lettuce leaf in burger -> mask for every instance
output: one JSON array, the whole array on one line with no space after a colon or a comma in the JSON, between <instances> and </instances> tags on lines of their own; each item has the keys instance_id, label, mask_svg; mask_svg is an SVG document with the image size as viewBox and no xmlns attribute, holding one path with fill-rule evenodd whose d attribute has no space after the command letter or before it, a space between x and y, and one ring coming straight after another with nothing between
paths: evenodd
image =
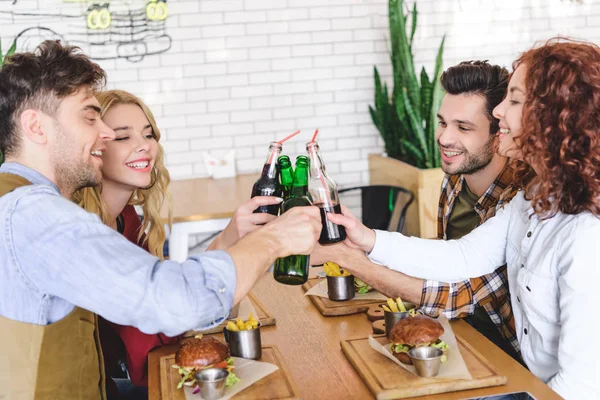
<instances>
[{"instance_id":1,"label":"lettuce leaf in burger","mask_svg":"<svg viewBox=\"0 0 600 400\"><path fill-rule=\"evenodd\" d=\"M373 289L373 288L360 279L356 277L354 277L354 279L355 291L361 294L367 293Z\"/></svg>"}]
</instances>

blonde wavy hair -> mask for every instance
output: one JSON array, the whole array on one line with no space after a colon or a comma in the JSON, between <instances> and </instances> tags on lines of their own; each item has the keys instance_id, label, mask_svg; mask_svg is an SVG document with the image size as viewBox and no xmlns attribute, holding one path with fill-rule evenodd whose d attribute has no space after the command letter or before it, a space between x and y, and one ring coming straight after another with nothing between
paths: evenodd
<instances>
[{"instance_id":1,"label":"blonde wavy hair","mask_svg":"<svg viewBox=\"0 0 600 400\"><path fill-rule=\"evenodd\" d=\"M139 98L130 93L120 90L112 90L96 93L101 108L101 117L103 117L112 106L123 104L132 104L140 107L148 120L156 137L158 149L154 167L151 173L151 185L147 188L136 188L127 205L138 205L142 207L143 213L143 219L142 228L138 235L138 243L144 233L147 232L143 243L147 245L149 252L162 260L164 257L163 248L166 237L163 221L159 214L165 200L168 202L168 222L170 227L172 220L172 211L171 196L168 190L168 185L170 181L170 175L164 164L164 151L159 142L161 135L152 112ZM110 216L107 211L106 206L101 197L102 185L84 188L74 193L73 200L86 210L99 215L104 224L110 225L113 221L110 220L118 216Z\"/></svg>"}]
</instances>

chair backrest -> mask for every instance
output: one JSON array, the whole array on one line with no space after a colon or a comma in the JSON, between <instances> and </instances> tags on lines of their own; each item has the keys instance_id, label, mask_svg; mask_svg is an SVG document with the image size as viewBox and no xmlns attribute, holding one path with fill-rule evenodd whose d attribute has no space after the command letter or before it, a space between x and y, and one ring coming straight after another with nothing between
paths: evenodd
<instances>
[{"instance_id":1,"label":"chair backrest","mask_svg":"<svg viewBox=\"0 0 600 400\"><path fill-rule=\"evenodd\" d=\"M343 198L345 193L360 192L361 196L361 200L362 222L369 228L401 232L403 228L408 206L413 202L414 196L408 189L398 186L376 185L366 186L353 187L339 190L342 198L341 202L344 203Z\"/></svg>"}]
</instances>

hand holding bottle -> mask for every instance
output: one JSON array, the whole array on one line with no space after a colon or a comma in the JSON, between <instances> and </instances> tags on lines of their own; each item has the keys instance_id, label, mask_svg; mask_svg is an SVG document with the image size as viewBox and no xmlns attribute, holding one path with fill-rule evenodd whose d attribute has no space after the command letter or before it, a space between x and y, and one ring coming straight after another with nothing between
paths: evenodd
<instances>
[{"instance_id":1,"label":"hand holding bottle","mask_svg":"<svg viewBox=\"0 0 600 400\"><path fill-rule=\"evenodd\" d=\"M320 208L322 227L321 235L319 242L323 245L332 244L344 241L346 234L343 227L333 223L326 218L327 213L341 213L337 187L334 181L328 176L325 166L321 157L318 143L314 141L306 143L306 149L310 158L309 183L308 187L312 204Z\"/></svg>"},{"instance_id":2,"label":"hand holding bottle","mask_svg":"<svg viewBox=\"0 0 600 400\"><path fill-rule=\"evenodd\" d=\"M296 162L296 169L293 173L288 156L281 156L279 160L279 164L281 168L282 185L286 194L285 201L282 203L281 212L284 213L295 207L311 206L311 202L308 198L308 169L309 161L306 156L298 156ZM275 280L281 283L291 285L299 285L303 284L308 280L309 272L309 255L292 255L284 258L278 258L275 263L273 271Z\"/></svg>"},{"instance_id":3,"label":"hand holding bottle","mask_svg":"<svg viewBox=\"0 0 600 400\"><path fill-rule=\"evenodd\" d=\"M275 219L277 217L267 213L254 213L254 210L262 206L279 205L283 199L271 196L258 196L252 198L237 209L231 220L223 231L222 231L208 248L208 250L216 250L228 248L234 244L240 239L249 233L258 229L263 225Z\"/></svg>"},{"instance_id":4,"label":"hand holding bottle","mask_svg":"<svg viewBox=\"0 0 600 400\"><path fill-rule=\"evenodd\" d=\"M321 220L318 208L311 206L294 207L263 227L259 231L270 238L270 244L279 258L297 254L306 255L310 254L313 250L321 232Z\"/></svg>"},{"instance_id":5,"label":"hand holding bottle","mask_svg":"<svg viewBox=\"0 0 600 400\"><path fill-rule=\"evenodd\" d=\"M328 220L335 224L344 226L346 233L346 244L361 249L362 251L369 252L374 248L376 236L375 232L371 229L362 224L362 222L353 215L348 208L343 205L341 207L342 214L327 213Z\"/></svg>"}]
</instances>

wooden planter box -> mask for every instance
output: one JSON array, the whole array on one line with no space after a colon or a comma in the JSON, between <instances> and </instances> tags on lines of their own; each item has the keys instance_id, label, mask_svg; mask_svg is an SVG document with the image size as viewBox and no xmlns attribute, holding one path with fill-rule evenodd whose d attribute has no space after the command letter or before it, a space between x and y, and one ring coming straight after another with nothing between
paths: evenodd
<instances>
[{"instance_id":1,"label":"wooden planter box","mask_svg":"<svg viewBox=\"0 0 600 400\"><path fill-rule=\"evenodd\" d=\"M415 201L408 207L403 233L407 235L428 238L437 238L437 217L441 183L445 173L439 168L422 170L398 160L375 154L369 154L370 185L386 185L401 186L411 191L415 197Z\"/></svg>"}]
</instances>

